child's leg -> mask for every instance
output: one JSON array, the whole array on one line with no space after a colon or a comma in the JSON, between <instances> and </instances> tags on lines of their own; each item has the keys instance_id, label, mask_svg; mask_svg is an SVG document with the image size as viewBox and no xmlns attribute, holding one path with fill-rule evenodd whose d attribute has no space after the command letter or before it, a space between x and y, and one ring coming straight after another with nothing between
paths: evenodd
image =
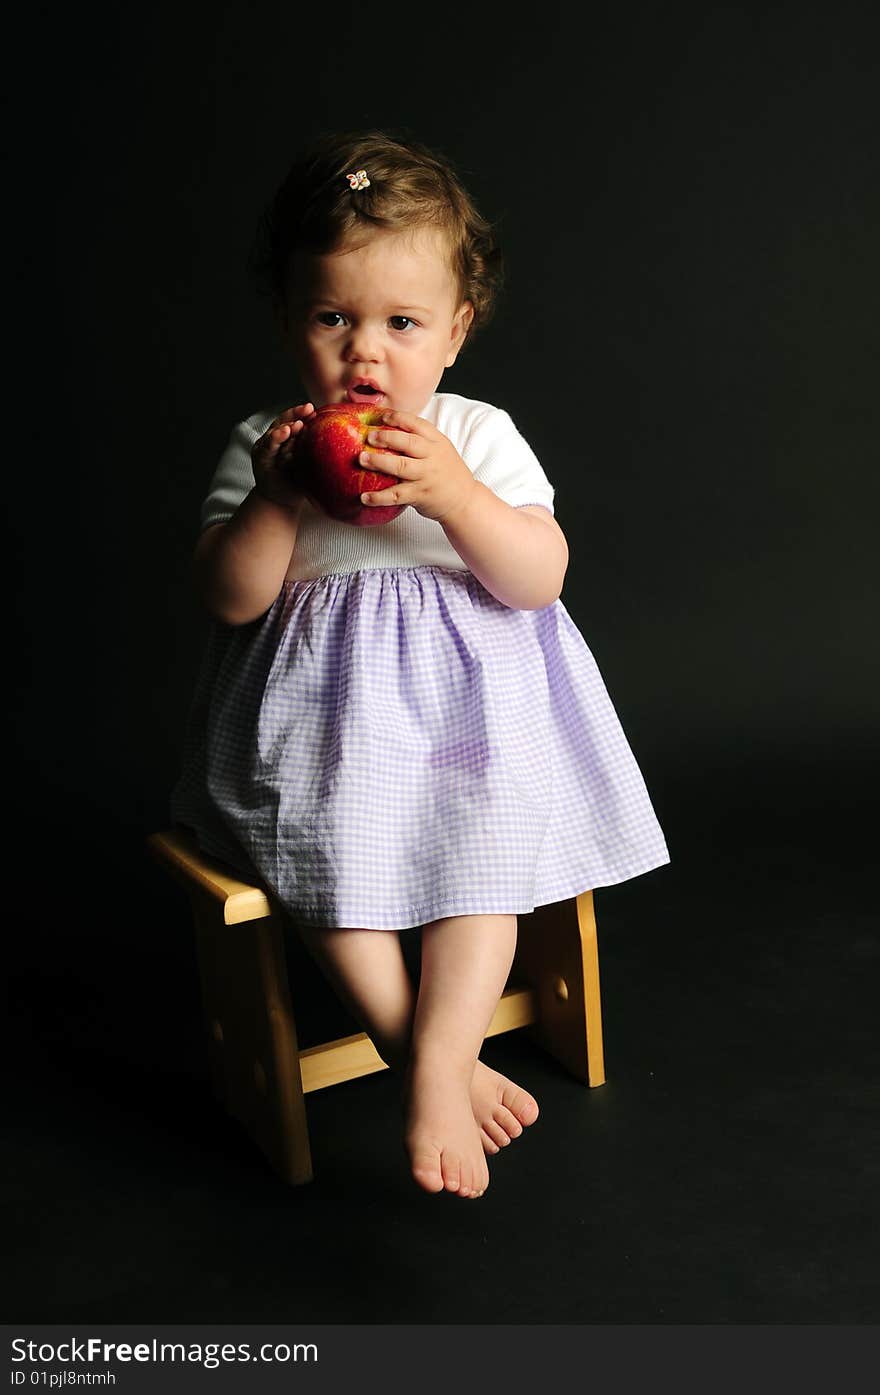
<instances>
[{"instance_id":1,"label":"child's leg","mask_svg":"<svg viewBox=\"0 0 880 1395\"><path fill-rule=\"evenodd\" d=\"M467 1196L481 1195L489 1180L480 1131L471 1107L471 1087L480 1047L509 975L515 949L517 924L515 915L467 915L442 918L423 927L421 981L412 1030L410 1061L407 1073L408 1123L406 1139L415 1179L428 1191L450 1190Z\"/></svg>"},{"instance_id":2,"label":"child's leg","mask_svg":"<svg viewBox=\"0 0 880 1395\"><path fill-rule=\"evenodd\" d=\"M379 1055L394 1071L403 1072L407 1063L416 996L405 962L397 932L347 928L315 929L299 927L301 938L348 1010L369 1035Z\"/></svg>"},{"instance_id":3,"label":"child's leg","mask_svg":"<svg viewBox=\"0 0 880 1395\"><path fill-rule=\"evenodd\" d=\"M354 929L314 929L300 926L300 936L343 1003L370 1036L380 1056L393 1070L403 1074L408 1063L416 999L397 932ZM471 1106L485 1152L494 1153L506 1145L538 1117L538 1106L532 1095L478 1060L471 1081Z\"/></svg>"}]
</instances>

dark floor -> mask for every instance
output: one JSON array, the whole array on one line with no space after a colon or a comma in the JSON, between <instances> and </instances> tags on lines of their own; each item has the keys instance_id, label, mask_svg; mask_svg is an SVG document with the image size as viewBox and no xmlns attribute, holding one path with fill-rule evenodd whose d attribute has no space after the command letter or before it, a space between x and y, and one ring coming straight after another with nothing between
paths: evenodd
<instances>
[{"instance_id":1,"label":"dark floor","mask_svg":"<svg viewBox=\"0 0 880 1395\"><path fill-rule=\"evenodd\" d=\"M317 1093L307 1101L317 1179L305 1188L286 1188L211 1100L202 1053L195 965L181 893L136 852L143 893L130 919L91 932L86 924L55 927L56 951L41 955L38 923L12 974L15 1077L6 1095L12 1129L7 1321L157 1323L867 1324L880 1317L876 1259L880 1156L877 1007L880 939L870 855L856 855L839 807L818 793L782 817L756 795L703 824L663 813L674 864L597 894L608 1084L594 1091L578 1084L518 1032L487 1042L483 1058L524 1083L540 1099L541 1119L491 1165L491 1186L480 1202L422 1194L410 1183L400 1142L396 1082L387 1072Z\"/></svg>"}]
</instances>

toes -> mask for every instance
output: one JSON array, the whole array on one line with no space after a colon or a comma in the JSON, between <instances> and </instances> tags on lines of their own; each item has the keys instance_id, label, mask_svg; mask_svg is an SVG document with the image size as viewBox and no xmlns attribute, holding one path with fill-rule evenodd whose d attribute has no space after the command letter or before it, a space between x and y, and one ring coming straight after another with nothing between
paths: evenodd
<instances>
[{"instance_id":1,"label":"toes","mask_svg":"<svg viewBox=\"0 0 880 1395\"><path fill-rule=\"evenodd\" d=\"M493 1116L495 1124L507 1135L508 1140L519 1137L524 1131L522 1123L511 1110L503 1105L498 1105L494 1111Z\"/></svg>"},{"instance_id":2,"label":"toes","mask_svg":"<svg viewBox=\"0 0 880 1395\"><path fill-rule=\"evenodd\" d=\"M434 1193L442 1191L445 1185L444 1178L441 1168L441 1161L438 1153L428 1149L422 1149L414 1152L411 1158L411 1168L414 1179L427 1191Z\"/></svg>"},{"instance_id":3,"label":"toes","mask_svg":"<svg viewBox=\"0 0 880 1395\"><path fill-rule=\"evenodd\" d=\"M496 1154L504 1144L499 1141L496 1141L484 1127L480 1127L480 1138L485 1152L490 1155ZM508 1141L505 1135L505 1141Z\"/></svg>"},{"instance_id":4,"label":"toes","mask_svg":"<svg viewBox=\"0 0 880 1395\"><path fill-rule=\"evenodd\" d=\"M494 1119L486 1120L484 1127L484 1131L494 1141L496 1151L508 1146L511 1141L511 1136L500 1123Z\"/></svg>"},{"instance_id":5,"label":"toes","mask_svg":"<svg viewBox=\"0 0 880 1395\"><path fill-rule=\"evenodd\" d=\"M461 1160L456 1154L443 1152L441 1163L443 1185L447 1191L458 1192L462 1185L462 1169Z\"/></svg>"},{"instance_id":6,"label":"toes","mask_svg":"<svg viewBox=\"0 0 880 1395\"><path fill-rule=\"evenodd\" d=\"M485 1164L485 1158L480 1158L481 1166L470 1163L468 1159L451 1153L444 1153L441 1162L445 1189L466 1199L475 1199L483 1194L488 1184L488 1169Z\"/></svg>"},{"instance_id":7,"label":"toes","mask_svg":"<svg viewBox=\"0 0 880 1395\"><path fill-rule=\"evenodd\" d=\"M515 1111L516 1115L524 1126L529 1126L535 1122L539 1115L539 1107L536 1101L529 1096L526 1101L519 1107Z\"/></svg>"},{"instance_id":8,"label":"toes","mask_svg":"<svg viewBox=\"0 0 880 1395\"><path fill-rule=\"evenodd\" d=\"M513 1114L522 1128L530 1125L538 1118L539 1110L536 1100L527 1092L518 1088L502 1091L501 1107Z\"/></svg>"},{"instance_id":9,"label":"toes","mask_svg":"<svg viewBox=\"0 0 880 1395\"><path fill-rule=\"evenodd\" d=\"M412 1174L414 1178L424 1190L433 1193L438 1193L444 1189L444 1184L442 1178L435 1173L418 1167L413 1167Z\"/></svg>"},{"instance_id":10,"label":"toes","mask_svg":"<svg viewBox=\"0 0 880 1395\"><path fill-rule=\"evenodd\" d=\"M517 1138L538 1118L539 1110L537 1102L526 1089L477 1062L478 1073L475 1077L474 1090L472 1098L474 1114L478 1124L502 1148L509 1140ZM504 1138L499 1137L496 1129L490 1126L492 1121L503 1130Z\"/></svg>"}]
</instances>

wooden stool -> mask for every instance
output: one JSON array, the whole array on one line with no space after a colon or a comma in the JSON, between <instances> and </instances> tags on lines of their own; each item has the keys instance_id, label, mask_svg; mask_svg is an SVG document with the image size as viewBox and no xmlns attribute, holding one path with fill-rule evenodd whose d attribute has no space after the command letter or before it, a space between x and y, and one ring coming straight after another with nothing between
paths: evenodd
<instances>
[{"instance_id":1,"label":"wooden stool","mask_svg":"<svg viewBox=\"0 0 880 1395\"><path fill-rule=\"evenodd\" d=\"M386 1068L366 1032L300 1050L288 985L282 911L261 888L238 879L227 869L203 855L190 833L176 829L148 837L149 850L185 885L192 906L214 1091L229 1114L240 1122L282 1178L295 1186L313 1180L304 1096L311 1091ZM509 980L486 1037L522 1027L577 1078L594 1087L605 1083L597 945L592 891L585 891L575 899L542 907L518 917L518 945Z\"/></svg>"}]
</instances>

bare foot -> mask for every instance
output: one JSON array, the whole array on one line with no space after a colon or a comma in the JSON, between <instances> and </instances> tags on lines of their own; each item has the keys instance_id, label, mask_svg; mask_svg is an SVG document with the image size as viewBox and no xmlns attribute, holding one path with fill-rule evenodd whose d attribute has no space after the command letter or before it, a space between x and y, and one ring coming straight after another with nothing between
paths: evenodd
<instances>
[{"instance_id":1,"label":"bare foot","mask_svg":"<svg viewBox=\"0 0 880 1395\"><path fill-rule=\"evenodd\" d=\"M527 1091L478 1060L471 1084L471 1102L474 1118L479 1128L482 1144L486 1153L495 1154L521 1134L523 1130L537 1119L539 1111L537 1102Z\"/></svg>"},{"instance_id":2,"label":"bare foot","mask_svg":"<svg viewBox=\"0 0 880 1395\"><path fill-rule=\"evenodd\" d=\"M445 1190L469 1198L481 1196L488 1185L489 1175L480 1130L475 1119L468 1084L427 1065L416 1064L407 1068L404 1079L404 1100L406 1116L405 1146L409 1155L414 1179L425 1190L436 1193Z\"/></svg>"}]
</instances>

